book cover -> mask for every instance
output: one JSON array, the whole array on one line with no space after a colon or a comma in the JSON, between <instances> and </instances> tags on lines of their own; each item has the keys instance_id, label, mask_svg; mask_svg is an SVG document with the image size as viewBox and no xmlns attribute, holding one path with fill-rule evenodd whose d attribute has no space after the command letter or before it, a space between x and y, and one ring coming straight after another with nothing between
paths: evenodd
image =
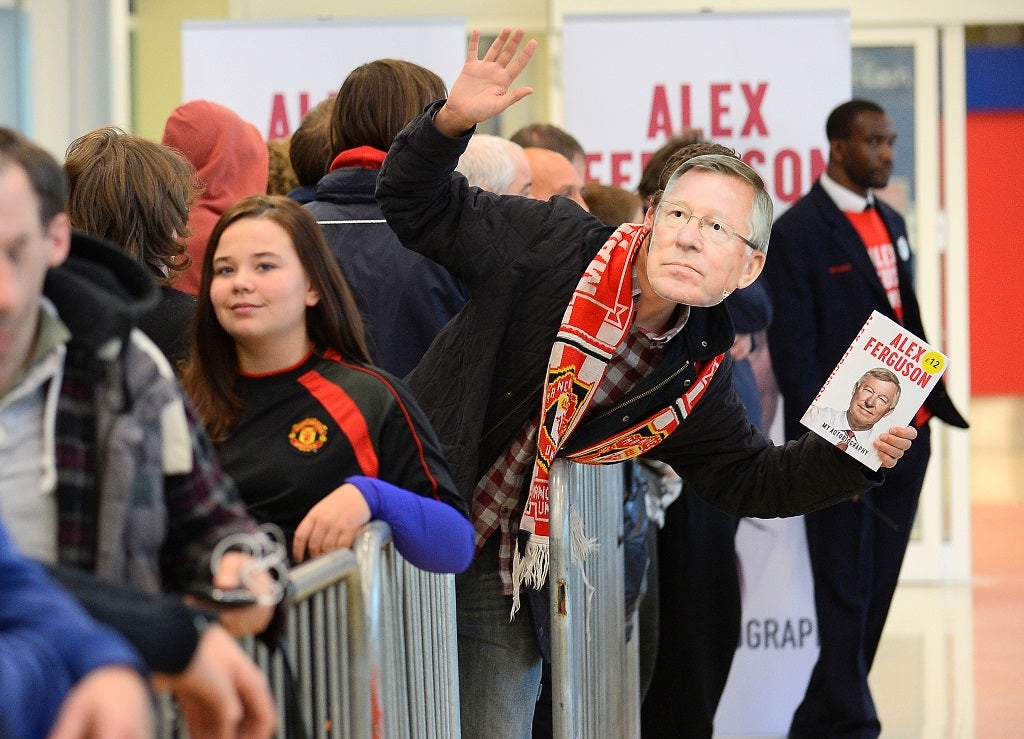
<instances>
[{"instance_id":1,"label":"book cover","mask_svg":"<svg viewBox=\"0 0 1024 739\"><path fill-rule=\"evenodd\" d=\"M946 369L948 357L880 312L873 311L801 419L801 423L871 469L876 471L882 463L873 445L874 438L894 426L908 426Z\"/></svg>"}]
</instances>

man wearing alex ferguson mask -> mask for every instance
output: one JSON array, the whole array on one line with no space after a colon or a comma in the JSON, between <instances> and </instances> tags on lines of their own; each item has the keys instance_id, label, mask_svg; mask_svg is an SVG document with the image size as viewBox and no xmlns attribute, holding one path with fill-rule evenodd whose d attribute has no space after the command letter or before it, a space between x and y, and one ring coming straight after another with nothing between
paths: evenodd
<instances>
[{"instance_id":1,"label":"man wearing alex ferguson mask","mask_svg":"<svg viewBox=\"0 0 1024 739\"><path fill-rule=\"evenodd\" d=\"M458 488L470 503L478 553L468 572L456 577L462 734L466 737L529 737L549 619L540 594L547 581L547 470L556 456L586 463L616 462L640 454L668 463L709 501L737 515L770 517L797 514L859 494L882 480L813 433L784 447L774 447L748 422L730 381L732 328L722 297L753 282L762 269L771 219L771 202L757 174L730 157L698 156L680 167L641 223L613 229L562 197L546 201L493 195L471 187L453 169L476 124L501 112L533 91L511 86L536 49L532 40L518 53L524 32L504 29L482 59L478 59L479 31L472 32L465 64L446 101L435 101L395 139L378 178L377 197L390 226L406 246L440 262L466 284L470 297L467 307L444 329L408 379L443 442ZM893 466L916 435L912 428L893 428L876 444L885 467Z\"/></svg>"}]
</instances>

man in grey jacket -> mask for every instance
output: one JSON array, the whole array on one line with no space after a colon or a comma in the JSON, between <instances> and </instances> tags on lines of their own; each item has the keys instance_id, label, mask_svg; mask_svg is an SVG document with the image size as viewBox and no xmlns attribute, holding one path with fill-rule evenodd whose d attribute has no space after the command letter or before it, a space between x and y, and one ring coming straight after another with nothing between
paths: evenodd
<instances>
[{"instance_id":1,"label":"man in grey jacket","mask_svg":"<svg viewBox=\"0 0 1024 739\"><path fill-rule=\"evenodd\" d=\"M213 585L226 589L252 587L257 603L222 614L221 622L237 635L263 632L275 612L267 572L242 577L254 559L239 551L228 552L211 565L211 552L227 535L261 536L214 457L210 443L183 396L168 362L136 326L137 318L156 304L156 287L144 269L114 246L72 232L64 208L66 185L62 168L49 154L14 131L0 127L0 513L18 547L37 560L92 572L108 581L134 585L148 592ZM241 652L219 649L204 679L162 683L174 689L209 691L211 673L225 690L215 700L233 701L236 722L242 686L231 677L246 662ZM207 707L207 715L223 716L220 709ZM210 649L200 650L209 668ZM180 655L187 666L191 653Z\"/></svg>"},{"instance_id":2,"label":"man in grey jacket","mask_svg":"<svg viewBox=\"0 0 1024 739\"><path fill-rule=\"evenodd\" d=\"M71 566L150 591L166 588L185 590L200 584L237 588L248 556L233 550L220 559L211 575L210 555L219 541L232 534L259 534L213 454L211 445L184 398L168 361L135 325L139 316L156 304L154 282L135 261L111 245L71 231L64 207L66 188L63 170L51 156L13 131L0 128L0 429L0 512L20 548L37 560ZM233 612L227 621L236 633L257 633L269 622L274 606L266 603ZM266 590L270 577L260 573L249 584Z\"/></svg>"}]
</instances>

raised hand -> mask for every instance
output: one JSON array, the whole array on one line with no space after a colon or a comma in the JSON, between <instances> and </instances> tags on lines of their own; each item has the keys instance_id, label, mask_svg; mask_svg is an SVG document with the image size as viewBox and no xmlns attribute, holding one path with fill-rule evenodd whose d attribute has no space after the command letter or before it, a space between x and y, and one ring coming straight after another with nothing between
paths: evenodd
<instances>
[{"instance_id":1,"label":"raised hand","mask_svg":"<svg viewBox=\"0 0 1024 739\"><path fill-rule=\"evenodd\" d=\"M446 102L435 115L435 124L441 132L451 136L460 136L475 125L496 115L533 92L531 87L510 88L531 58L536 48L536 40L531 40L517 53L524 36L524 30L505 28L492 44L482 59L478 59L480 31L474 28L469 41L466 62L458 77L453 84Z\"/></svg>"}]
</instances>

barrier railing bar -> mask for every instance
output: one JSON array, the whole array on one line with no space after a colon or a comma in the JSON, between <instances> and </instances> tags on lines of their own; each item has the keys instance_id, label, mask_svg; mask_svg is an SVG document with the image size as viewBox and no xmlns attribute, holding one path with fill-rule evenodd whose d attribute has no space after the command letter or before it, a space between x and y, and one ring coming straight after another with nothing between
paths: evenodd
<instances>
[{"instance_id":1,"label":"barrier railing bar","mask_svg":"<svg viewBox=\"0 0 1024 739\"><path fill-rule=\"evenodd\" d=\"M328 702L330 718L330 723L328 735L333 738L341 736L342 726L342 712L341 691L350 688L342 676L348 673L341 669L343 664L347 666L349 662L347 655L347 646L342 646L341 639L342 612L339 608L338 599L328 599L327 620L326 618L327 633L325 639L328 654L338 655L338 660L328 660L329 682Z\"/></svg>"}]
</instances>

